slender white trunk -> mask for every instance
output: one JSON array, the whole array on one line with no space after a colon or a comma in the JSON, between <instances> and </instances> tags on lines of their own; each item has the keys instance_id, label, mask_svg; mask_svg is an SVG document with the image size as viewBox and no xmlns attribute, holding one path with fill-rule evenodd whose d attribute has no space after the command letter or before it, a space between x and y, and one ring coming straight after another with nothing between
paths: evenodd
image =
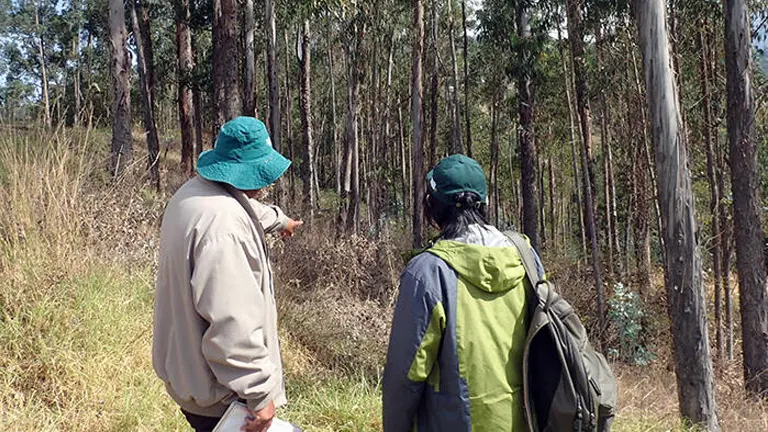
<instances>
[{"instance_id":1,"label":"slender white trunk","mask_svg":"<svg viewBox=\"0 0 768 432\"><path fill-rule=\"evenodd\" d=\"M689 170L685 136L683 132L677 88L673 71L666 17L666 4L664 0L636 0L634 6L644 63L646 85L653 130L653 139L656 150L656 162L659 178L659 197L666 240L666 281L668 300L668 311L672 325L674 355L677 377L678 396L681 417L709 431L719 431L714 391L714 379L706 319L706 304L702 283L701 263L696 235L696 227L691 178Z\"/></svg>"}]
</instances>

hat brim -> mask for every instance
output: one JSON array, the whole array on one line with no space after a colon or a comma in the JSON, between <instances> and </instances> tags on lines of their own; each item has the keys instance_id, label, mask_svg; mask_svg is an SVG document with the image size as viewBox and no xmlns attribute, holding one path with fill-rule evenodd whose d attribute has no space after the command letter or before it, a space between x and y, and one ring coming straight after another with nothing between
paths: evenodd
<instances>
[{"instance_id":1,"label":"hat brim","mask_svg":"<svg viewBox=\"0 0 768 432\"><path fill-rule=\"evenodd\" d=\"M239 161L223 160L212 150L201 153L199 157L197 171L199 175L207 180L226 183L231 185L240 190L255 190L262 189L272 184L280 178L291 165L292 162L273 149L266 156L250 161Z\"/></svg>"}]
</instances>

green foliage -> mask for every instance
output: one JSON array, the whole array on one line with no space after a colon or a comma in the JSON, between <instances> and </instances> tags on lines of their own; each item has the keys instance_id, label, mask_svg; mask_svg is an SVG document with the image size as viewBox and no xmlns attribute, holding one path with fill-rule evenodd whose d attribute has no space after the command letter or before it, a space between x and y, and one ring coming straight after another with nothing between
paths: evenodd
<instances>
[{"instance_id":1,"label":"green foliage","mask_svg":"<svg viewBox=\"0 0 768 432\"><path fill-rule=\"evenodd\" d=\"M612 297L608 300L609 310L609 320L618 329L618 346L610 348L607 354L623 362L631 364L645 366L655 359L655 354L651 352L641 338L643 321L646 317L643 305L638 294L631 291L619 282L614 285L614 291Z\"/></svg>"}]
</instances>

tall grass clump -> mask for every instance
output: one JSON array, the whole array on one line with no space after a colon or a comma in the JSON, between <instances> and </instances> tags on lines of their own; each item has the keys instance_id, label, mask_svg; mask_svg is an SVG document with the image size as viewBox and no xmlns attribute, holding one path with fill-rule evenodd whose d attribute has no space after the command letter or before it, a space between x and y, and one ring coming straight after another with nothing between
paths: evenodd
<instances>
[{"instance_id":1,"label":"tall grass clump","mask_svg":"<svg viewBox=\"0 0 768 432\"><path fill-rule=\"evenodd\" d=\"M125 268L117 257L108 256L94 240L92 208L100 208L104 212L120 211L112 204L113 189L93 178L102 168L103 152L95 151L88 132L7 132L0 132L0 201L6 206L0 213L0 423L3 430L57 430L80 431L109 430L174 430L181 425L151 370L149 353L151 326L153 276L149 265Z\"/></svg>"}]
</instances>

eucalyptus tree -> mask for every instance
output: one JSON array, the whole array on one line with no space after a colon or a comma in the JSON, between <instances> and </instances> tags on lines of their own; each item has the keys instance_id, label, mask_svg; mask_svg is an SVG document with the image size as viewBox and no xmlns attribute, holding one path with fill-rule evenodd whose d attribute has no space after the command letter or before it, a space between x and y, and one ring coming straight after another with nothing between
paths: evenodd
<instances>
[{"instance_id":1,"label":"eucalyptus tree","mask_svg":"<svg viewBox=\"0 0 768 432\"><path fill-rule=\"evenodd\" d=\"M724 4L725 26L725 49L727 80L727 121L729 144L729 159L733 189L733 203L736 246L736 262L739 279L739 295L741 310L745 386L752 393L768 397L768 294L766 290L766 266L764 252L765 234L761 226L761 195L757 162L757 145L754 128L755 116L755 105L752 90L752 28L750 24L750 10L745 0L726 0Z\"/></svg>"},{"instance_id":2,"label":"eucalyptus tree","mask_svg":"<svg viewBox=\"0 0 768 432\"><path fill-rule=\"evenodd\" d=\"M151 53L151 42L145 42L142 38L151 36L149 31L142 32L140 22L138 17L137 8L143 8L143 2L129 0L130 13L133 30L133 36L137 57L137 67L140 80L140 90L143 108L143 121L146 133L148 156L148 167L150 174L150 178L155 190L160 191L159 154L159 141L155 118L154 94L151 80L153 75L148 71L154 69L153 64L149 63L151 58L145 48L149 47ZM149 26L148 22L144 25Z\"/></svg>"},{"instance_id":3,"label":"eucalyptus tree","mask_svg":"<svg viewBox=\"0 0 768 432\"><path fill-rule=\"evenodd\" d=\"M522 230L529 238L535 249L540 250L538 214L538 207L536 177L536 156L534 123L535 119L535 105L533 76L536 58L535 54L537 42L531 30L531 14L529 0L511 2L496 0L490 0L485 3L483 10L479 11L481 39L501 48L503 53L515 59L511 67L502 67L510 79L517 81L518 95L518 113L519 119L518 136L523 215L522 220Z\"/></svg>"},{"instance_id":4,"label":"eucalyptus tree","mask_svg":"<svg viewBox=\"0 0 768 432\"><path fill-rule=\"evenodd\" d=\"M240 115L242 111L242 103L240 81L240 71L238 59L239 33L238 4L236 0L213 0L212 34L213 44L212 76L213 88L214 115L212 136L216 136L220 127L227 121Z\"/></svg>"},{"instance_id":5,"label":"eucalyptus tree","mask_svg":"<svg viewBox=\"0 0 768 432\"><path fill-rule=\"evenodd\" d=\"M193 129L195 113L203 108L194 104L194 98L192 80L192 74L195 63L192 48L192 31L190 27L191 15L190 0L174 0L175 11L177 60L177 99L179 120L181 136L181 165L185 172L193 175L194 167L194 160L193 155L197 146L197 138Z\"/></svg>"},{"instance_id":6,"label":"eucalyptus tree","mask_svg":"<svg viewBox=\"0 0 768 432\"><path fill-rule=\"evenodd\" d=\"M131 132L131 107L130 76L131 70L130 61L126 46L125 9L122 0L109 0L110 58L110 72L112 79L113 100L112 107L112 130L110 172L116 177L120 176L127 165L131 163L133 155Z\"/></svg>"},{"instance_id":7,"label":"eucalyptus tree","mask_svg":"<svg viewBox=\"0 0 768 432\"><path fill-rule=\"evenodd\" d=\"M424 50L424 8L421 0L412 0L413 13L412 36L412 62L411 85L411 114L413 131L412 136L412 166L413 210L412 229L413 247L418 248L422 247L423 235L422 216L423 210L421 198L424 194L425 181L422 175L424 155L423 148L423 127L422 114L423 92L423 65L422 61Z\"/></svg>"},{"instance_id":8,"label":"eucalyptus tree","mask_svg":"<svg viewBox=\"0 0 768 432\"><path fill-rule=\"evenodd\" d=\"M656 165L660 181L659 190L666 247L665 280L669 317L672 324L673 347L680 413L683 418L697 426L710 431L719 431L712 364L710 353L706 316L706 304L703 290L701 263L696 232L692 186L687 149L687 141L683 129L677 86L674 76L668 32L665 1L661 0L635 0L632 8L636 18L643 59L650 117L652 121L653 139L656 150Z\"/></svg>"}]
</instances>

